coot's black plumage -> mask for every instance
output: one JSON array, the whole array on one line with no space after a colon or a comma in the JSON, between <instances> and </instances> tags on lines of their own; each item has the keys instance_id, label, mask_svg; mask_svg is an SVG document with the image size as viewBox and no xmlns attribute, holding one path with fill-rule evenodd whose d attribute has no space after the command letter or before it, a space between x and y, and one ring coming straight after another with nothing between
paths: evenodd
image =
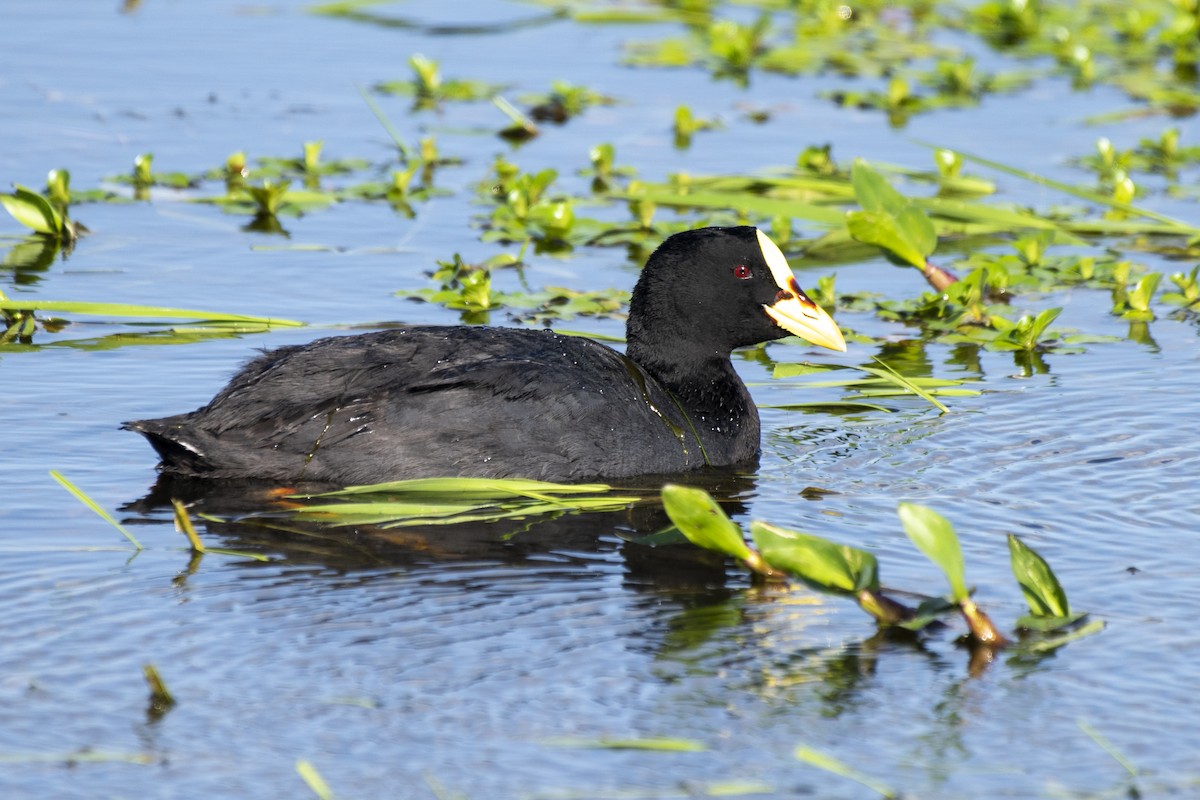
<instances>
[{"instance_id":1,"label":"coot's black plumage","mask_svg":"<svg viewBox=\"0 0 1200 800\"><path fill-rule=\"evenodd\" d=\"M705 466L753 464L760 447L759 413L729 360L732 349L795 334L835 350L846 346L834 321L800 290L780 250L755 227L698 229L670 236L651 256L634 290L627 324L627 356L590 340L543 331L482 327L415 327L324 339L269 351L252 361L206 406L186 414L127 423L124 427L144 434L162 458L162 471L192 476L359 484L428 476L520 477L562 481L682 472Z\"/></svg>"}]
</instances>

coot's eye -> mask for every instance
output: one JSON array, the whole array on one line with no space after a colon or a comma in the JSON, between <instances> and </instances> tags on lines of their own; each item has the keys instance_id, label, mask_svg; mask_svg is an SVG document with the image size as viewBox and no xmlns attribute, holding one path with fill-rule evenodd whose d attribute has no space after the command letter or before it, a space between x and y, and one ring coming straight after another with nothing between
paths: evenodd
<instances>
[{"instance_id":1,"label":"coot's eye","mask_svg":"<svg viewBox=\"0 0 1200 800\"><path fill-rule=\"evenodd\" d=\"M752 270L747 266L743 264L737 264L732 270L735 277L742 280L746 280L752 277Z\"/></svg>"}]
</instances>

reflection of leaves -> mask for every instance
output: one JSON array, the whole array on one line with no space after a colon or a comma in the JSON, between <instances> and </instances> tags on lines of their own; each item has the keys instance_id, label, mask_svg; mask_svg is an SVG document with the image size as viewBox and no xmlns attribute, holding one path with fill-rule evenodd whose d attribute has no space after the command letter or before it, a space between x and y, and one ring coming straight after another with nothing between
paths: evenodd
<instances>
[{"instance_id":1,"label":"reflection of leaves","mask_svg":"<svg viewBox=\"0 0 1200 800\"><path fill-rule=\"evenodd\" d=\"M34 237L18 243L11 248L5 255L2 268L13 272L13 283L17 285L32 285L37 283L40 278L35 273L43 272L51 266L60 249L60 240L47 237Z\"/></svg>"}]
</instances>

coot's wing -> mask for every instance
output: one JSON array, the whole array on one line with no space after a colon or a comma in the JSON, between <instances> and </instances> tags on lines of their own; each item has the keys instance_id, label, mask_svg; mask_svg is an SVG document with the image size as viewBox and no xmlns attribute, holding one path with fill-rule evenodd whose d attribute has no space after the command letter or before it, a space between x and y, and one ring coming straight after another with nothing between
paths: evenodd
<instances>
[{"instance_id":1,"label":"coot's wing","mask_svg":"<svg viewBox=\"0 0 1200 800\"><path fill-rule=\"evenodd\" d=\"M623 356L592 341L545 332L482 328L415 328L362 336L335 338L268 353L251 363L206 407L188 415L133 425L154 441L169 469L229 477L253 475L276 480L326 480L345 484L437 475L514 476L560 480L678 471L702 465L705 459L686 420L670 396Z\"/></svg>"}]
</instances>

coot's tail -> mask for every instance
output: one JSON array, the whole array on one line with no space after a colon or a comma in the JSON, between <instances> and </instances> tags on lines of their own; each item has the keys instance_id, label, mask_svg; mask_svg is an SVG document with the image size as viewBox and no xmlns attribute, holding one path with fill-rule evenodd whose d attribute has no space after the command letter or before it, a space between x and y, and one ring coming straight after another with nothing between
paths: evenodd
<instances>
[{"instance_id":1,"label":"coot's tail","mask_svg":"<svg viewBox=\"0 0 1200 800\"><path fill-rule=\"evenodd\" d=\"M188 441L186 428L182 423L187 415L179 415L165 418L129 421L122 424L122 429L138 432L146 438L160 457L162 470L183 475L199 476L210 474L214 468L197 445Z\"/></svg>"}]
</instances>

